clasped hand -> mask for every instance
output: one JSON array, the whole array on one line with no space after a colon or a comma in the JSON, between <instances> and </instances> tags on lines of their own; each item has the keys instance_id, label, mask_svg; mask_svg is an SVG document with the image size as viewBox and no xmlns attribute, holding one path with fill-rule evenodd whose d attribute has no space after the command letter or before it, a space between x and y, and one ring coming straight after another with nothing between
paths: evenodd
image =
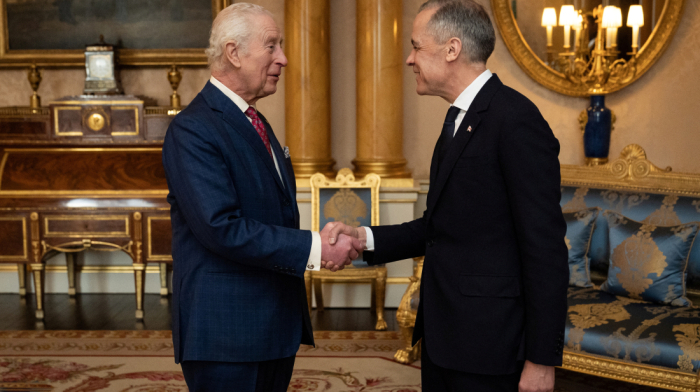
<instances>
[{"instance_id":1,"label":"clasped hand","mask_svg":"<svg viewBox=\"0 0 700 392\"><path fill-rule=\"evenodd\" d=\"M363 228L359 229L345 224L341 222L329 222L320 233L322 243L321 266L335 272L343 269L362 254L366 241L366 236Z\"/></svg>"}]
</instances>

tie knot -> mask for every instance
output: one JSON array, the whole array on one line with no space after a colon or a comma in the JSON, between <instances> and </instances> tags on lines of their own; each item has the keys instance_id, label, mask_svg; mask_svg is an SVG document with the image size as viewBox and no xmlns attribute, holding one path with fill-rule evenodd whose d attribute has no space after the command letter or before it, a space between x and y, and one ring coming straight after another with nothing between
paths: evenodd
<instances>
[{"instance_id":1,"label":"tie knot","mask_svg":"<svg viewBox=\"0 0 700 392\"><path fill-rule=\"evenodd\" d=\"M457 117L461 110L461 109L455 106L450 106L450 107L447 113L445 120L446 123L453 123L455 122Z\"/></svg>"},{"instance_id":2,"label":"tie knot","mask_svg":"<svg viewBox=\"0 0 700 392\"><path fill-rule=\"evenodd\" d=\"M258 116L256 110L251 106L245 111L245 115L251 118L257 118Z\"/></svg>"}]
</instances>

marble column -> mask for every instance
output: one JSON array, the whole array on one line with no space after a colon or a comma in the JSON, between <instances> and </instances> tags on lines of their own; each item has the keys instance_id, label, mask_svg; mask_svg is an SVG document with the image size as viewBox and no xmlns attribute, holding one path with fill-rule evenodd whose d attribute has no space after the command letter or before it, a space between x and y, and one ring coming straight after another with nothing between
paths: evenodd
<instances>
[{"instance_id":1,"label":"marble column","mask_svg":"<svg viewBox=\"0 0 700 392\"><path fill-rule=\"evenodd\" d=\"M285 73L286 139L295 173L297 179L306 179L318 171L333 177L335 160L331 157L330 85L330 0L285 0L285 40L284 47L288 62Z\"/></svg>"},{"instance_id":2,"label":"marble column","mask_svg":"<svg viewBox=\"0 0 700 392\"><path fill-rule=\"evenodd\" d=\"M356 118L357 156L353 162L357 178L373 171L384 178L403 178L410 177L403 154L403 76L404 61L402 47L402 0L357 0L357 52L356 69L357 111Z\"/></svg>"}]
</instances>

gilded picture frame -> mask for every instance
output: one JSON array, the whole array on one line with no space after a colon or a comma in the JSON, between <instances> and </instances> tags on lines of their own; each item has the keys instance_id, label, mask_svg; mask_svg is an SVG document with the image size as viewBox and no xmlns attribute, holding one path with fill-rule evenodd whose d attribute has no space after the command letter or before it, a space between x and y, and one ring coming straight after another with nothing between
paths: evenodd
<instances>
[{"instance_id":1,"label":"gilded picture frame","mask_svg":"<svg viewBox=\"0 0 700 392\"><path fill-rule=\"evenodd\" d=\"M565 95L577 97L588 97L590 93L585 85L578 86L570 81L561 73L546 65L533 51L524 38L515 20L510 4L511 0L491 0L493 14L497 27L506 46L522 70L535 81L549 89ZM683 12L685 0L668 0L665 4L660 20L652 34L640 50L637 59L637 71L634 77L628 82L613 86L607 93L617 91L633 83L646 73L661 56L669 44L680 22Z\"/></svg>"},{"instance_id":2,"label":"gilded picture frame","mask_svg":"<svg viewBox=\"0 0 700 392\"><path fill-rule=\"evenodd\" d=\"M33 65L44 67L85 67L84 50L77 43L84 45L98 42L99 36L87 38L81 37L69 43L70 49L36 49L42 45L32 41L24 41L27 48L13 49L10 44L18 24L12 20L8 20L8 4L16 5L18 0L0 0L0 67L23 67ZM138 44L139 49L126 46L118 49L119 64L129 66L153 66L177 64L178 65L203 66L207 64L205 52L206 40L202 47L153 48L144 36L144 41ZM51 3L53 15L42 9L42 14L38 15L34 23L42 23L42 18L62 19L61 30L65 37L81 34L80 20L69 14L67 19L60 6L67 1L69 5L74 0L58 0ZM200 3L199 16L204 15L195 29L208 36L213 18L224 8L231 4L234 0L203 0L210 3L211 21L204 13L209 7ZM121 11L121 20L132 21L127 18L136 11L141 11L142 19L149 16L148 12L136 8L133 3L120 0L116 4L117 12ZM176 7L187 0L174 0L169 9L160 11L178 14L184 12ZM102 12L104 4L94 8L94 12ZM177 42L178 36L169 36L170 42ZM183 39L187 39L186 35L188 30L182 29ZM109 42L109 38L106 34L107 43L120 45L120 42ZM127 3L131 14L124 12ZM161 29L164 23L156 23ZM70 31L72 25L76 33ZM171 29L171 31L180 31L180 29ZM89 39L95 42L83 42ZM48 0L32 0L38 2ZM25 14L31 13L29 9Z\"/></svg>"}]
</instances>

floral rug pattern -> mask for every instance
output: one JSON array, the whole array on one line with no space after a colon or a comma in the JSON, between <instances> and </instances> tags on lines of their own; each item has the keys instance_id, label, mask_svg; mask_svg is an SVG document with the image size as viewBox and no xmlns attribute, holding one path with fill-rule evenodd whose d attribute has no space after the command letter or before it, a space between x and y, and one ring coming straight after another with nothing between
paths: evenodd
<instances>
[{"instance_id":1,"label":"floral rug pattern","mask_svg":"<svg viewBox=\"0 0 700 392\"><path fill-rule=\"evenodd\" d=\"M96 391L143 392L186 392L187 388L179 366L173 362L171 335L169 331L0 331L0 391L47 392L92 392ZM299 351L293 376L288 391L293 392L420 392L420 367L399 364L390 359L401 344L397 332L316 332L315 336L317 341L316 347L302 346Z\"/></svg>"}]
</instances>

